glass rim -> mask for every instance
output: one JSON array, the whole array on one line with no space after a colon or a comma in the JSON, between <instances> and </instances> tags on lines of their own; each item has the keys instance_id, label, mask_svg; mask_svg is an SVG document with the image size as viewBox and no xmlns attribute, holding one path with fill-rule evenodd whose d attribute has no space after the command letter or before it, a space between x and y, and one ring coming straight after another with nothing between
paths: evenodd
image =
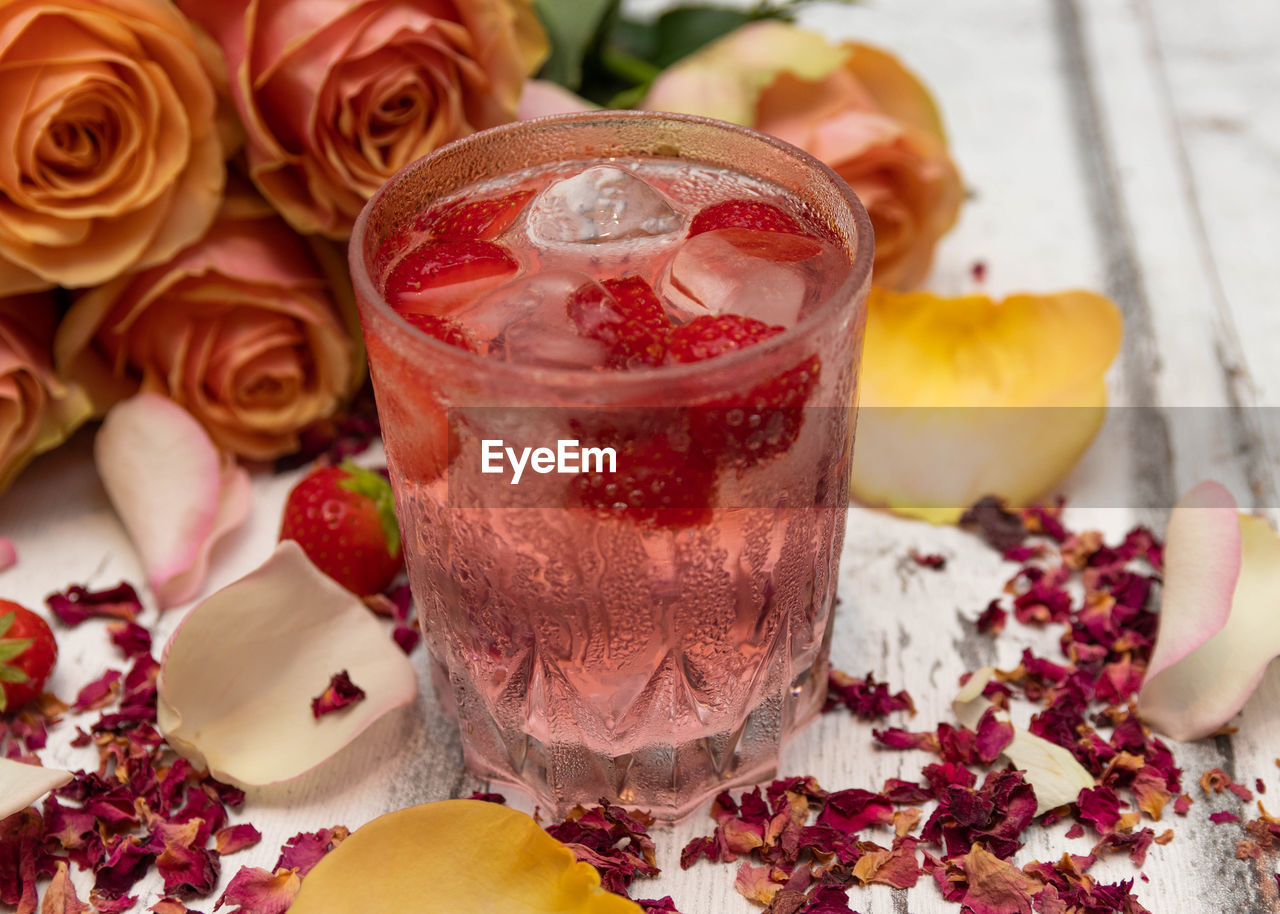
<instances>
[{"instance_id":1,"label":"glass rim","mask_svg":"<svg viewBox=\"0 0 1280 914\"><path fill-rule=\"evenodd\" d=\"M399 335L438 361L481 371L495 380L504 377L554 387L580 387L585 378L601 379L611 392L625 393L641 390L659 381L676 381L733 371L737 366L763 359L814 333L830 321L833 309L825 306L835 300L853 300L858 290L871 279L875 244L870 216L850 185L828 165L802 149L777 137L731 122L701 116L648 110L601 109L575 113L548 115L499 125L458 138L401 167L370 197L355 220L348 247L349 268L356 297L388 319ZM677 122L736 135L771 147L825 178L851 211L856 235L847 275L822 304L794 325L758 344L702 361L602 372L595 368L556 368L498 360L443 342L415 329L396 311L374 285L363 246L370 217L387 195L421 170L467 146L512 133L574 125L599 125L623 119ZM841 238L847 251L850 243Z\"/></svg>"}]
</instances>

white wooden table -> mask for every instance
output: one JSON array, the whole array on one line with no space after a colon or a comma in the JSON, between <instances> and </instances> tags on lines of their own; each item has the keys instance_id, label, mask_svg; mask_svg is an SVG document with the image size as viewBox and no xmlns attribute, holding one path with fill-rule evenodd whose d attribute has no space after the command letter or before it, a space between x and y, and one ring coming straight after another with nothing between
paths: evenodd
<instances>
[{"instance_id":1,"label":"white wooden table","mask_svg":"<svg viewBox=\"0 0 1280 914\"><path fill-rule=\"evenodd\" d=\"M836 37L856 37L893 49L936 90L971 195L957 229L943 244L930 285L945 294L971 289L971 264L986 263L988 292L1092 287L1113 296L1125 313L1126 341L1111 378L1114 403L1161 407L1110 425L1063 489L1078 505L1068 513L1073 528L1098 527L1114 537L1137 520L1161 529L1175 496L1208 475L1227 483L1245 506L1278 516L1280 435L1263 406L1280 407L1280 116L1280 6L1267 0L1214 4L1184 0L969 0L884 0L861 7L812 6L801 20ZM833 663L854 675L869 672L911 692L918 704L917 730L950 719L949 703L959 673L989 662L1013 667L1024 641L1015 626L994 642L966 626L1013 570L971 535L852 509L843 561ZM388 716L332 762L296 782L250 792L241 816L265 833L261 845L224 860L224 881L242 864L271 867L281 842L296 832L341 823L353 828L384 811L484 788L463 769L457 736L442 718L425 678L418 704ZM1195 782L1204 770L1219 765L1250 787L1258 776L1280 796L1280 663L1242 712L1237 735L1173 747L1196 804L1186 819L1169 816L1174 842L1151 850L1137 895L1152 912L1280 912L1272 861L1261 867L1234 859L1238 826L1209 824L1209 812L1229 808L1247 819L1255 814L1229 794L1205 800ZM142 578L90 466L87 433L39 461L0 502L0 533L16 541L21 562L0 576L0 594L39 607L47 592L74 582L102 585ZM826 788L878 787L888 775L917 778L924 755L874 749L868 724L834 713L823 717L788 745L781 773L815 775ZM703 864L681 872L676 855L689 837L711 830L707 817L657 835L662 877L635 885L636 897L671 895L685 914L755 910L732 889L735 867ZM259 476L252 524L215 554L210 591L260 563L274 541L283 497L298 476ZM116 660L99 622L62 633L63 655L50 687L65 698ZM954 912L927 879L912 890L852 889L852 905L864 914ZM1035 830L1015 862L1089 851L1090 839L1067 840L1064 826ZM60 734L45 753L46 764L76 767L93 763ZM947 571L937 574L902 561L912 547L949 556ZM1126 857L1101 861L1093 872L1107 881L1136 876ZM160 644L182 613L144 615ZM156 883L147 882L137 911L155 900ZM639 13L667 4L634 3Z\"/></svg>"}]
</instances>

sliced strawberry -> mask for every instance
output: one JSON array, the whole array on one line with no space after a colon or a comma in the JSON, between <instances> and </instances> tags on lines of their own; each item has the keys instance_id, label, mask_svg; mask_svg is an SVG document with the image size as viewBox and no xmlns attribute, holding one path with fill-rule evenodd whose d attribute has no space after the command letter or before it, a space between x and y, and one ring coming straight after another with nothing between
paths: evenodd
<instances>
[{"instance_id":1,"label":"sliced strawberry","mask_svg":"<svg viewBox=\"0 0 1280 914\"><path fill-rule=\"evenodd\" d=\"M418 227L429 233L433 238L441 240L490 240L502 234L517 218L534 195L533 190L519 190L499 197L461 201L428 211L422 218Z\"/></svg>"},{"instance_id":2,"label":"sliced strawberry","mask_svg":"<svg viewBox=\"0 0 1280 914\"><path fill-rule=\"evenodd\" d=\"M480 352L475 340L465 327L457 321L431 314L410 312L403 315L406 321L420 331L444 343L475 353Z\"/></svg>"},{"instance_id":3,"label":"sliced strawberry","mask_svg":"<svg viewBox=\"0 0 1280 914\"><path fill-rule=\"evenodd\" d=\"M572 487L579 504L605 516L622 517L639 524L669 527L683 527L706 523L710 518L715 479L713 465L683 431L663 432L617 445L616 472L582 473L573 480Z\"/></svg>"},{"instance_id":4,"label":"sliced strawberry","mask_svg":"<svg viewBox=\"0 0 1280 914\"><path fill-rule=\"evenodd\" d=\"M803 407L817 382L821 366L817 356L811 356L794 367L740 394L709 401L690 410L690 431L696 443L725 462L748 466L786 451L796 439L803 422ZM768 325L754 319L731 314L716 316L702 316L672 332L668 344L668 362L697 362L755 345L783 331L782 327Z\"/></svg>"},{"instance_id":5,"label":"sliced strawberry","mask_svg":"<svg viewBox=\"0 0 1280 914\"><path fill-rule=\"evenodd\" d=\"M418 247L404 256L391 271L386 284L386 296L393 307L402 312L436 312L483 293L516 273L519 268L518 260L504 247L485 240L430 242Z\"/></svg>"},{"instance_id":6,"label":"sliced strawberry","mask_svg":"<svg viewBox=\"0 0 1280 914\"><path fill-rule=\"evenodd\" d=\"M712 230L734 228L805 235L809 234L798 221L775 206L760 200L748 199L732 199L709 205L700 211L690 222L688 238Z\"/></svg>"},{"instance_id":7,"label":"sliced strawberry","mask_svg":"<svg viewBox=\"0 0 1280 914\"><path fill-rule=\"evenodd\" d=\"M670 363L680 363L701 361L751 346L768 339L785 329L780 326L772 326L755 319L733 314L725 314L716 316L704 315L672 331L669 337L666 361Z\"/></svg>"},{"instance_id":8,"label":"sliced strawberry","mask_svg":"<svg viewBox=\"0 0 1280 914\"><path fill-rule=\"evenodd\" d=\"M568 315L582 335L602 341L610 347L608 366L621 369L660 365L664 362L666 338L671 329L671 324L658 298L649 284L639 276L605 280L600 284L585 284L573 292L566 304Z\"/></svg>"}]
</instances>

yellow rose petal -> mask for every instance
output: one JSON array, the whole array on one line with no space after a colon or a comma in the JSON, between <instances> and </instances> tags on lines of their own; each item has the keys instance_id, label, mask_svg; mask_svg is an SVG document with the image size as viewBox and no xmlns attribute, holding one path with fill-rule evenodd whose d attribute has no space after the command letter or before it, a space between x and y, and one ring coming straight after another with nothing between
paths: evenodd
<instances>
[{"instance_id":1,"label":"yellow rose petal","mask_svg":"<svg viewBox=\"0 0 1280 914\"><path fill-rule=\"evenodd\" d=\"M567 847L550 836L530 816L497 804L471 800L449 800L399 810L373 820L350 835L308 874L288 914L355 914L359 912L394 911L398 914L552 914L641 914L638 904L601 888L598 872L587 863L577 861Z\"/></svg>"},{"instance_id":2,"label":"yellow rose petal","mask_svg":"<svg viewBox=\"0 0 1280 914\"><path fill-rule=\"evenodd\" d=\"M898 294L876 288L870 296L861 379L861 404L851 490L860 501L939 523L953 523L966 506L991 493L1017 505L1035 501L1063 477L1084 452L1101 426L1106 410L1105 372L1118 351L1122 332L1120 312L1107 298L1079 290L1047 295L1017 294L999 302L984 296L945 298L925 293Z\"/></svg>"}]
</instances>

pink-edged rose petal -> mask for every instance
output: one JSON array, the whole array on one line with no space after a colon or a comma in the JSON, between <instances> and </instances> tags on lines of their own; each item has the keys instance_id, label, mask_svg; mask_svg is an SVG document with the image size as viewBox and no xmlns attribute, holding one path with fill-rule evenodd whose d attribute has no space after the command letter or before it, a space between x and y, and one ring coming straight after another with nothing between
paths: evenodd
<instances>
[{"instance_id":1,"label":"pink-edged rose petal","mask_svg":"<svg viewBox=\"0 0 1280 914\"><path fill-rule=\"evenodd\" d=\"M211 548L222 536L248 518L251 492L247 473L228 455L221 454L201 425L179 405L159 394L143 393L117 404L108 414L95 440L95 460L105 489L137 551L158 605L163 609L188 602L197 596L204 582Z\"/></svg>"},{"instance_id":2,"label":"pink-edged rose petal","mask_svg":"<svg viewBox=\"0 0 1280 914\"><path fill-rule=\"evenodd\" d=\"M1178 740L1198 739L1221 729L1241 708L1260 682L1267 664L1280 653L1280 537L1263 519L1240 514L1230 493L1218 483L1204 481L1182 498L1171 514L1165 546L1164 580L1158 636L1138 699L1139 712L1153 727Z\"/></svg>"},{"instance_id":3,"label":"pink-edged rose petal","mask_svg":"<svg viewBox=\"0 0 1280 914\"><path fill-rule=\"evenodd\" d=\"M5 818L23 809L50 791L71 782L72 772L28 764L0 757L0 820Z\"/></svg>"},{"instance_id":4,"label":"pink-edged rose petal","mask_svg":"<svg viewBox=\"0 0 1280 914\"><path fill-rule=\"evenodd\" d=\"M242 785L262 785L295 778L331 757L384 714L415 699L417 687L413 666L360 600L315 567L294 541L283 541L263 565L194 606L166 645L158 680L158 724L171 746L224 781ZM347 670L367 696L341 713L313 719L310 701L327 686L335 669Z\"/></svg>"},{"instance_id":5,"label":"pink-edged rose petal","mask_svg":"<svg viewBox=\"0 0 1280 914\"><path fill-rule=\"evenodd\" d=\"M517 108L516 116L519 121L542 116L575 113L594 109L596 106L562 86L548 80L530 79L525 81Z\"/></svg>"},{"instance_id":6,"label":"pink-edged rose petal","mask_svg":"<svg viewBox=\"0 0 1280 914\"><path fill-rule=\"evenodd\" d=\"M11 539L0 537L0 571L6 570L16 564L17 560L17 554L15 546Z\"/></svg>"}]
</instances>

